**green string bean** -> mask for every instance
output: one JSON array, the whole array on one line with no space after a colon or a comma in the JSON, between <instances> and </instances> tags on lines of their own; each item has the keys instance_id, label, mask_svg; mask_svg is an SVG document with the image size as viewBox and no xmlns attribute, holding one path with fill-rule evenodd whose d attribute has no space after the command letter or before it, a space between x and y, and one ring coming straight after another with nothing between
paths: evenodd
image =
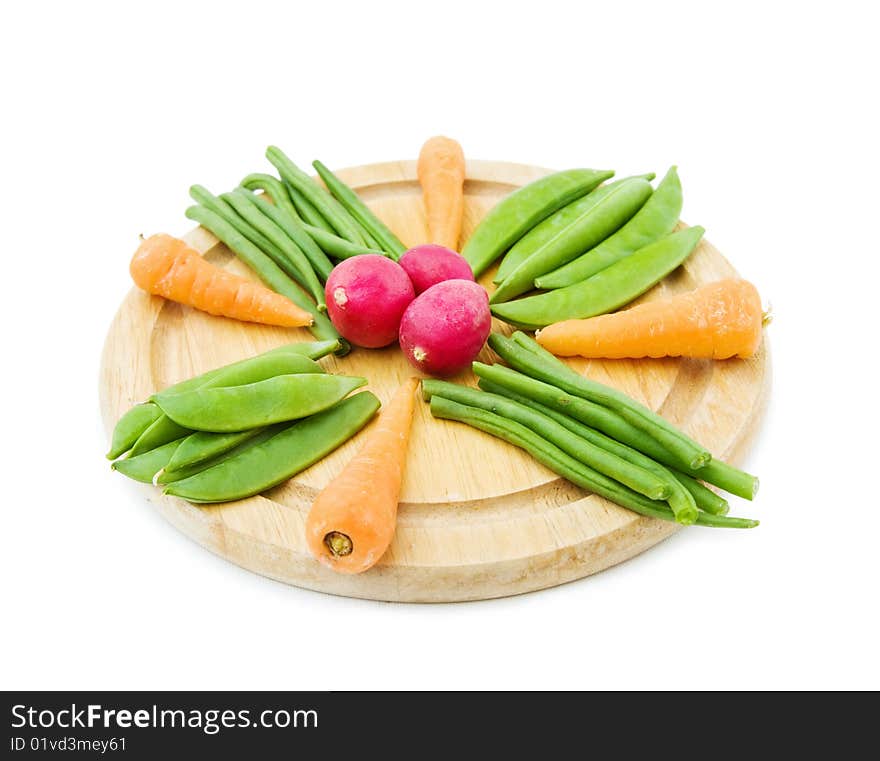
<instances>
[{"instance_id":1,"label":"green string bean","mask_svg":"<svg viewBox=\"0 0 880 761\"><path fill-rule=\"evenodd\" d=\"M660 478L654 473L630 462L585 438L578 436L548 417L511 399L449 382L430 379L421 381L423 395L427 401L435 395L472 407L476 407L520 423L586 465L607 476L654 500L666 500L671 492L668 479Z\"/></svg>"},{"instance_id":2,"label":"green string bean","mask_svg":"<svg viewBox=\"0 0 880 761\"><path fill-rule=\"evenodd\" d=\"M406 251L406 247L399 239L372 211L349 186L343 182L321 162L315 159L313 166L331 193L361 226L366 234L367 242L371 238L396 261Z\"/></svg>"},{"instance_id":3,"label":"green string bean","mask_svg":"<svg viewBox=\"0 0 880 761\"><path fill-rule=\"evenodd\" d=\"M301 274L304 280L301 284L309 291L316 302L319 310L325 311L324 289L311 264L299 246L271 219L257 208L249 201L248 196L254 196L248 190L221 194L221 199L227 202L253 229L257 230L279 248Z\"/></svg>"},{"instance_id":4,"label":"green string bean","mask_svg":"<svg viewBox=\"0 0 880 761\"><path fill-rule=\"evenodd\" d=\"M343 356L351 350L348 342L341 338L329 319L279 267L275 262L242 234L226 220L203 206L194 206L187 209L186 216L206 228L233 251L268 287L289 299L312 315L314 322L310 330L315 337L322 340L339 340L339 348L336 352L338 356Z\"/></svg>"},{"instance_id":5,"label":"green string bean","mask_svg":"<svg viewBox=\"0 0 880 761\"><path fill-rule=\"evenodd\" d=\"M625 394L581 375L541 347L532 339L520 332L516 332L512 340L496 333L489 336L489 345L515 369L525 372L531 376L555 385L572 394L582 397L613 410L629 422L652 436L675 456L682 467L699 469L711 461L711 454L707 450L660 416Z\"/></svg>"},{"instance_id":6,"label":"green string bean","mask_svg":"<svg viewBox=\"0 0 880 761\"><path fill-rule=\"evenodd\" d=\"M340 236L356 244L365 244L355 222L350 215L335 198L325 191L297 166L277 146L270 146L266 152L266 157L276 168L283 179L303 195L317 210Z\"/></svg>"},{"instance_id":7,"label":"green string bean","mask_svg":"<svg viewBox=\"0 0 880 761\"><path fill-rule=\"evenodd\" d=\"M457 403L439 396L433 396L430 403L432 416L464 423L502 439L526 451L547 467L576 485L595 493L639 514L668 521L674 521L674 514L666 504L649 499L601 474L570 456L556 446L519 423L508 420L496 414ZM695 525L736 528L751 528L758 525L758 521L698 512Z\"/></svg>"},{"instance_id":8,"label":"green string bean","mask_svg":"<svg viewBox=\"0 0 880 761\"><path fill-rule=\"evenodd\" d=\"M274 222L303 253L314 271L323 283L334 267L323 251L312 238L298 219L289 215L282 209L270 203L265 199L245 189L241 188L234 192L246 199L267 217Z\"/></svg>"},{"instance_id":9,"label":"green string bean","mask_svg":"<svg viewBox=\"0 0 880 761\"><path fill-rule=\"evenodd\" d=\"M272 202L277 208L281 209L292 218L301 222L303 221L291 199L283 182L271 175L263 173L253 173L248 175L240 182L240 186L251 191L261 190Z\"/></svg>"}]
</instances>

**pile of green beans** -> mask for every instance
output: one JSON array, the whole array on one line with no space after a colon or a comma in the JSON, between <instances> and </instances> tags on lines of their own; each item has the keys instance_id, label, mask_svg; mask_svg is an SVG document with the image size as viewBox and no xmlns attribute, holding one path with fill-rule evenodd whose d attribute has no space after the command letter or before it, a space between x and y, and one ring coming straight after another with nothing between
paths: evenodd
<instances>
[{"instance_id":1,"label":"pile of green beans","mask_svg":"<svg viewBox=\"0 0 880 761\"><path fill-rule=\"evenodd\" d=\"M338 340L286 345L260 355L213 370L164 389L122 415L114 430L108 458L114 460L112 467L133 480L164 485L166 492L197 502L222 502L254 495L280 483L320 459L359 431L379 408L379 400L369 392L348 395L366 383L366 379L328 374L314 361L338 349Z\"/></svg>"},{"instance_id":2,"label":"pile of green beans","mask_svg":"<svg viewBox=\"0 0 880 761\"><path fill-rule=\"evenodd\" d=\"M511 339L493 333L489 344L511 367L472 363L481 390L436 380L422 381L423 396L431 402L431 414L471 425L524 449L552 470L575 483L640 514L689 525L740 528L757 527L758 521L727 516L730 504L705 483L751 500L756 495L757 478L712 458L706 450L651 411L621 393L578 375L524 334L515 332Z\"/></svg>"},{"instance_id":3,"label":"pile of green beans","mask_svg":"<svg viewBox=\"0 0 880 761\"><path fill-rule=\"evenodd\" d=\"M634 300L677 267L694 251L703 233L701 226L675 232L682 205L682 192L677 170L673 165L653 191L650 182L654 173L598 184L613 173L604 173L595 185L586 184L573 196L561 173L533 182L501 201L480 224L465 248L466 257L480 272L506 250L493 281L497 286L490 299L492 314L518 328L537 329L561 320L586 318L610 312Z\"/></svg>"},{"instance_id":4,"label":"pile of green beans","mask_svg":"<svg viewBox=\"0 0 880 761\"><path fill-rule=\"evenodd\" d=\"M338 339L337 355L345 355L350 349L326 316L324 285L337 261L364 254L379 254L397 260L406 248L389 228L360 200L356 193L319 161L313 163L328 191L296 166L278 147L270 146L265 155L279 171L280 178L266 173L253 173L245 176L235 190L216 196L200 185L192 185L189 193L197 205L187 209L186 215L214 234L268 286L310 313L314 322L310 329L317 339Z\"/></svg>"}]
</instances>

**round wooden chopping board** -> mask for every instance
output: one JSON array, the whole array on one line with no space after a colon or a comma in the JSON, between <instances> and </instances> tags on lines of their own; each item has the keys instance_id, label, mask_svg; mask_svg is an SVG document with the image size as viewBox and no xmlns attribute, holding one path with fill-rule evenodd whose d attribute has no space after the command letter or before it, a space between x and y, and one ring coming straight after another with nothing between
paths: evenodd
<instances>
[{"instance_id":1,"label":"round wooden chopping board","mask_svg":"<svg viewBox=\"0 0 880 761\"><path fill-rule=\"evenodd\" d=\"M263 495L222 505L196 506L144 485L149 501L177 528L209 550L245 568L294 585L339 595L390 601L434 602L474 600L511 595L557 585L595 573L644 551L678 529L675 524L642 517L571 485L514 447L463 425L432 418L425 403L417 405L395 540L378 566L359 576L340 576L319 565L307 551L303 525L313 497L358 449L357 437L317 464ZM100 385L102 412L108 432L124 411L158 389L201 372L294 341L312 340L308 331L259 326L211 316L132 289L111 324L103 353ZM663 415L723 459L737 463L757 428L769 387L769 362L764 346L754 359L716 362L672 359L650 360L572 361L572 365L596 380L615 386ZM409 246L426 241L425 215L413 160L356 167L338 172ZM463 242L489 208L513 189L547 173L544 169L509 163L468 161ZM402 380L414 373L396 346L381 350L355 350L346 357L321 360L330 371L368 377L370 389L385 403ZM705 239L688 261L643 298L666 296L736 273L732 267ZM198 227L186 239L212 262L244 275L248 271L208 232ZM489 363L496 359L487 347L479 358ZM470 371L455 380L475 384ZM489 289L494 268L480 280ZM494 329L507 330L498 320Z\"/></svg>"}]
</instances>

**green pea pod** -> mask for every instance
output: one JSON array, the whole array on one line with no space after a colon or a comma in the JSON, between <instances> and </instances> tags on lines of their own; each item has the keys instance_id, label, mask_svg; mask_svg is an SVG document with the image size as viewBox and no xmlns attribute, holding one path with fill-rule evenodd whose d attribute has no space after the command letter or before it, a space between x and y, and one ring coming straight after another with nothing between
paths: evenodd
<instances>
[{"instance_id":1,"label":"green pea pod","mask_svg":"<svg viewBox=\"0 0 880 761\"><path fill-rule=\"evenodd\" d=\"M573 200L589 193L603 182L613 176L614 172L589 169L571 169L540 178L516 190L504 198L489 211L471 235L461 253L471 266L475 277L479 277L496 259L538 223Z\"/></svg>"},{"instance_id":2,"label":"green pea pod","mask_svg":"<svg viewBox=\"0 0 880 761\"><path fill-rule=\"evenodd\" d=\"M517 241L504 257L493 280L494 284L500 284L517 267L530 256L566 228L595 203L595 195L605 188L611 188L634 178L624 178L597 189L563 207L541 222ZM649 182L655 178L654 172L637 176Z\"/></svg>"},{"instance_id":3,"label":"green pea pod","mask_svg":"<svg viewBox=\"0 0 880 761\"><path fill-rule=\"evenodd\" d=\"M644 206L619 230L597 246L568 263L535 279L535 287L542 289L555 289L578 283L640 249L666 236L673 231L678 221L682 206L682 190L676 167L672 166Z\"/></svg>"},{"instance_id":4,"label":"green pea pod","mask_svg":"<svg viewBox=\"0 0 880 761\"><path fill-rule=\"evenodd\" d=\"M129 457L136 457L176 440L189 435L192 431L170 419L165 413L155 420L141 435L134 444L129 453Z\"/></svg>"},{"instance_id":5,"label":"green pea pod","mask_svg":"<svg viewBox=\"0 0 880 761\"><path fill-rule=\"evenodd\" d=\"M644 204L653 192L650 182L640 178L632 178L619 183L599 188L587 197L593 200L576 219L514 269L491 296L490 303L502 303L533 289L535 278L556 268L592 248L626 223Z\"/></svg>"},{"instance_id":6,"label":"green pea pod","mask_svg":"<svg viewBox=\"0 0 880 761\"><path fill-rule=\"evenodd\" d=\"M138 444L138 440L143 437L134 454L139 454L184 435L181 427L166 419L145 436L148 429L164 416L160 408L152 402L147 402L134 407L122 416L114 429L109 459L114 459ZM261 361L266 357L284 354L297 355L315 360L339 350L339 340L334 340L285 344L262 354L220 367L185 380L164 389L163 393L177 393L194 389L210 383L218 377L229 379L230 374ZM303 365L304 371L321 372L320 367L316 365ZM279 373L290 372L291 364L277 366Z\"/></svg>"},{"instance_id":7,"label":"green pea pod","mask_svg":"<svg viewBox=\"0 0 880 761\"><path fill-rule=\"evenodd\" d=\"M373 416L380 406L379 400L368 391L355 395L324 411L285 427L275 435L190 477L172 483L164 492L198 503L213 503L245 498L262 492L286 480L323 458L357 433Z\"/></svg>"},{"instance_id":8,"label":"green pea pod","mask_svg":"<svg viewBox=\"0 0 880 761\"><path fill-rule=\"evenodd\" d=\"M252 191L260 190L271 200L274 205L296 220L303 221L295 207L283 183L272 175L261 173L253 173L248 175L240 182L240 186Z\"/></svg>"},{"instance_id":9,"label":"green pea pod","mask_svg":"<svg viewBox=\"0 0 880 761\"><path fill-rule=\"evenodd\" d=\"M258 428L240 432L226 433L195 432L183 439L171 459L165 466L165 473L171 473L178 472L198 464L203 464L212 459L228 452L257 435L264 429Z\"/></svg>"},{"instance_id":10,"label":"green pea pod","mask_svg":"<svg viewBox=\"0 0 880 761\"><path fill-rule=\"evenodd\" d=\"M249 366L256 361L268 356L283 354L296 354L312 360L317 360L337 351L339 347L339 342L336 338L331 340L285 344L253 357L249 357L211 370L164 388L160 393L176 393L192 390L213 381L219 376L231 377L227 374ZM324 372L320 367L313 372Z\"/></svg>"},{"instance_id":11,"label":"green pea pod","mask_svg":"<svg viewBox=\"0 0 880 761\"><path fill-rule=\"evenodd\" d=\"M131 449L137 440L150 425L163 414L155 404L148 402L134 406L119 419L113 430L110 449L106 456L108 460L113 460Z\"/></svg>"},{"instance_id":12,"label":"green pea pod","mask_svg":"<svg viewBox=\"0 0 880 761\"><path fill-rule=\"evenodd\" d=\"M649 289L686 260L698 244L704 232L702 227L694 226L672 234L622 259L580 283L507 303L492 305L491 310L496 317L518 327L536 329L562 320L586 318L610 312L630 302Z\"/></svg>"},{"instance_id":13,"label":"green pea pod","mask_svg":"<svg viewBox=\"0 0 880 761\"><path fill-rule=\"evenodd\" d=\"M312 360L300 354L288 351L280 352L276 350L220 368L207 376L201 376L201 381L194 385L191 381L171 387L153 396L150 400L162 407L161 400L180 393L189 393L194 390L222 386L232 387L261 381L275 376L296 373L324 373L322 367ZM132 447L131 454L135 456L192 433L192 428L184 425L163 414L141 435Z\"/></svg>"},{"instance_id":14,"label":"green pea pod","mask_svg":"<svg viewBox=\"0 0 880 761\"><path fill-rule=\"evenodd\" d=\"M222 387L231 387L254 383L281 375L306 374L318 374L326 372L318 363L300 354L290 353L269 352L222 368L194 388L184 388L182 392L179 387L172 387L153 395L150 399L161 407L164 400L171 396L199 389Z\"/></svg>"},{"instance_id":15,"label":"green pea pod","mask_svg":"<svg viewBox=\"0 0 880 761\"><path fill-rule=\"evenodd\" d=\"M323 340L339 340L339 348L336 353L342 357L350 351L350 344L341 338L329 319L270 257L255 245L226 219L220 215L202 206L194 206L187 209L186 216L207 229L232 250L240 260L253 270L264 284L310 313L313 318L313 324L309 329L316 338Z\"/></svg>"},{"instance_id":16,"label":"green pea pod","mask_svg":"<svg viewBox=\"0 0 880 761\"><path fill-rule=\"evenodd\" d=\"M336 375L280 375L247 385L213 388L204 388L165 397L159 403L166 415L179 424L193 430L220 432L234 432L305 417L321 411L337 403L355 389L366 384L365 378Z\"/></svg>"},{"instance_id":17,"label":"green pea pod","mask_svg":"<svg viewBox=\"0 0 880 761\"><path fill-rule=\"evenodd\" d=\"M337 259L346 259L355 256L371 254L375 255L390 256L387 252L354 244L322 228L304 223L303 228L314 241L327 255Z\"/></svg>"},{"instance_id":18,"label":"green pea pod","mask_svg":"<svg viewBox=\"0 0 880 761\"><path fill-rule=\"evenodd\" d=\"M131 479L145 483L152 483L154 478L159 471L164 468L173 455L181 440L174 440L144 453L118 460L111 467Z\"/></svg>"},{"instance_id":19,"label":"green pea pod","mask_svg":"<svg viewBox=\"0 0 880 761\"><path fill-rule=\"evenodd\" d=\"M373 240L387 252L396 261L406 251L406 247L388 227L369 208L350 187L343 182L318 160L315 160L313 166L331 193L361 226L366 234L365 238L368 243Z\"/></svg>"},{"instance_id":20,"label":"green pea pod","mask_svg":"<svg viewBox=\"0 0 880 761\"><path fill-rule=\"evenodd\" d=\"M157 485L165 485L188 478L200 472L219 464L228 458L236 456L251 447L259 444L277 433L290 423L282 423L245 432L247 436L240 439L236 445L216 454L209 459L199 461L174 469L170 467L174 458L160 471L153 477L153 483ZM217 436L229 436L241 434L211 434Z\"/></svg>"},{"instance_id":21,"label":"green pea pod","mask_svg":"<svg viewBox=\"0 0 880 761\"><path fill-rule=\"evenodd\" d=\"M281 177L304 196L327 221L336 233L356 244L364 244L365 242L359 231L356 223L346 209L331 195L324 190L307 174L298 167L276 146L270 146L266 152L266 157L278 170Z\"/></svg>"}]
</instances>

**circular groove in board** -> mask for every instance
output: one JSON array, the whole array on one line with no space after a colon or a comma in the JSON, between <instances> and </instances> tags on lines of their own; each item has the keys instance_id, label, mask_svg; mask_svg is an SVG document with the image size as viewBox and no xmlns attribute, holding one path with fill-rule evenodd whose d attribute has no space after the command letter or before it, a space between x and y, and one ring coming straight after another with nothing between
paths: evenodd
<instances>
[{"instance_id":1,"label":"circular groove in board","mask_svg":"<svg viewBox=\"0 0 880 761\"><path fill-rule=\"evenodd\" d=\"M432 419L425 403L416 408L396 539L379 565L365 574L344 577L322 567L308 555L303 524L313 497L358 449L357 437L317 464L266 494L232 503L199 507L140 484L150 501L172 525L209 550L245 568L287 583L332 594L391 601L435 602L486 599L551 587L595 573L644 551L677 530L677 525L638 516L568 483L514 447L461 424ZM132 289L115 316L104 347L100 384L102 413L108 432L123 411L158 389L192 375L292 341L311 340L307 331L246 324L197 312ZM768 395L770 376L766 343L754 359L711 362L678 359L593 361L571 360L573 366L597 380L615 386L664 415L722 458L735 463L742 459L759 422ZM349 168L338 172L409 246L426 241L425 217L413 160ZM511 163L468 161L463 241L490 207L510 191L548 172L544 169ZM368 377L370 389L385 403L412 370L396 347L379 350L356 350L346 357L321 360L330 371ZM732 265L705 239L686 263L642 298L647 300L689 290L700 284L735 274ZM185 237L210 260L240 274L249 273L210 233L198 227ZM733 511L760 516L760 506L737 500ZM495 361L488 347L479 355L482 361ZM480 279L488 287L494 274L494 267ZM454 380L475 384L469 371ZM495 329L508 329L496 320Z\"/></svg>"}]
</instances>

